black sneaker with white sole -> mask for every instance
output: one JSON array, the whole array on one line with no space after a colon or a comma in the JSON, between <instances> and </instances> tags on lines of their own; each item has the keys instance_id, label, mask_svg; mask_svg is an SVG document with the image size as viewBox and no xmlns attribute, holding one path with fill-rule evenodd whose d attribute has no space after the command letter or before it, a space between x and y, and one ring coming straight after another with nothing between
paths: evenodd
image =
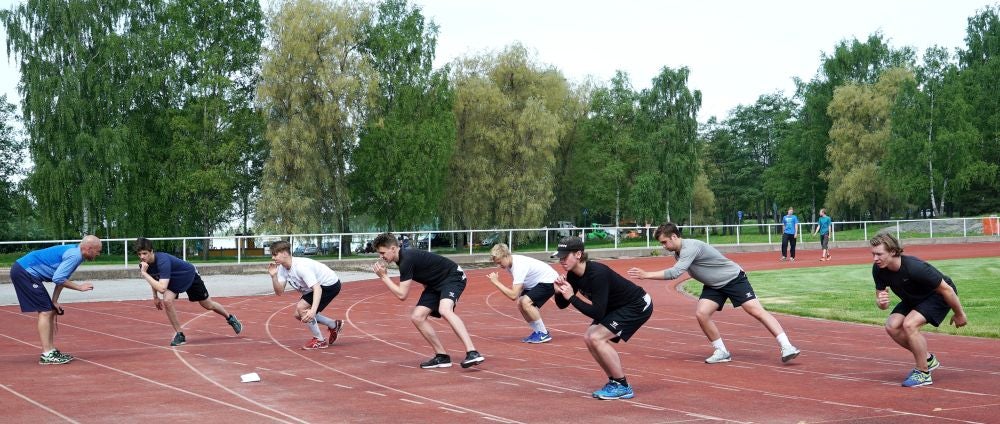
<instances>
[{"instance_id":1,"label":"black sneaker with white sole","mask_svg":"<svg viewBox=\"0 0 1000 424\"><path fill-rule=\"evenodd\" d=\"M486 359L477 351L473 350L468 352L466 357L461 363L462 368L468 368L482 363Z\"/></svg>"},{"instance_id":2,"label":"black sneaker with white sole","mask_svg":"<svg viewBox=\"0 0 1000 424\"><path fill-rule=\"evenodd\" d=\"M436 354L433 358L420 364L420 367L424 369L437 368L451 367L452 365L449 355L443 354Z\"/></svg>"}]
</instances>

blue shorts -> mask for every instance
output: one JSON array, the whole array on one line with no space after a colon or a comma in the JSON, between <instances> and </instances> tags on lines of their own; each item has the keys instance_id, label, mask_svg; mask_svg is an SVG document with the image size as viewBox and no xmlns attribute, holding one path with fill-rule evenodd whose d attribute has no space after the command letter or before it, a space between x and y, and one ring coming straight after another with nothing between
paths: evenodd
<instances>
[{"instance_id":1,"label":"blue shorts","mask_svg":"<svg viewBox=\"0 0 1000 424\"><path fill-rule=\"evenodd\" d=\"M20 306L22 312L43 312L53 310L54 306L48 292L44 286L43 281L27 272L19 263L15 262L12 266L10 272L10 277L15 289Z\"/></svg>"}]
</instances>

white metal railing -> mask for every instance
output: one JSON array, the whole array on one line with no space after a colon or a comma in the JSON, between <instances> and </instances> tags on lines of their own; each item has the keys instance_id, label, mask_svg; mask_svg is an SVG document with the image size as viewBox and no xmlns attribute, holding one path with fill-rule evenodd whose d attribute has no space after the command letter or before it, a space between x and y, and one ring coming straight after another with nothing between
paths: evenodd
<instances>
[{"instance_id":1,"label":"white metal railing","mask_svg":"<svg viewBox=\"0 0 1000 424\"><path fill-rule=\"evenodd\" d=\"M659 244L652 237L656 226L593 226L585 227L467 230L428 230L395 232L403 245L432 251L443 250L449 253L487 253L490 247L499 242L507 243L513 251L550 251L552 246L559 238L569 235L579 236L597 248L650 248ZM380 233L364 232L360 233L328 233L195 237L149 237L152 241L180 243L180 257L187 261L189 254L200 255L205 248L202 244L207 241L208 257L234 258L236 263L242 263L248 256L267 260L269 242L281 239L291 242L294 255L313 254L329 258L334 250L337 261L344 259L345 249L339 248L350 240L351 245L346 250L352 257L364 253L366 244ZM899 238L982 237L1000 239L1000 217L982 217L871 221L833 222L830 229L831 241L839 241L865 240L879 231L892 231ZM729 225L681 225L686 238L698 238L718 244L776 244L775 237L783 232L783 224L772 223ZM128 268L130 261L129 245L134 242L134 238L102 238L108 255L122 254L123 265ZM50 245L79 243L79 239L69 240L17 241L0 241L0 245L22 245L32 250ZM807 242L819 241L812 234L816 222L799 223L800 241ZM112 247L120 243L122 247L120 252ZM307 246L313 247L315 251L305 251Z\"/></svg>"}]
</instances>

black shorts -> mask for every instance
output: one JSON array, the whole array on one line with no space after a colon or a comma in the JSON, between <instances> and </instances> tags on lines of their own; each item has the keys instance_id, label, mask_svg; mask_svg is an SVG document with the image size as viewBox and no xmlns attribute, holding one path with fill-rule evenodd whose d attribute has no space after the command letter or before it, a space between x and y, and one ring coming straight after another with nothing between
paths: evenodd
<instances>
[{"instance_id":1,"label":"black shorts","mask_svg":"<svg viewBox=\"0 0 1000 424\"><path fill-rule=\"evenodd\" d=\"M829 233L825 234L820 234L820 240L821 248L825 250L827 250L828 249Z\"/></svg>"},{"instance_id":2,"label":"black shorts","mask_svg":"<svg viewBox=\"0 0 1000 424\"><path fill-rule=\"evenodd\" d=\"M199 302L209 298L209 294L205 285L199 274L195 274L194 280L192 282L191 286L187 289L186 293L190 302Z\"/></svg>"},{"instance_id":3,"label":"black shorts","mask_svg":"<svg viewBox=\"0 0 1000 424\"><path fill-rule=\"evenodd\" d=\"M617 336L610 340L616 344L620 341L628 341L631 336L651 317L653 311L653 307L650 294L647 294L624 306L609 312L605 317L600 320L593 321L591 325L600 324Z\"/></svg>"},{"instance_id":4,"label":"black shorts","mask_svg":"<svg viewBox=\"0 0 1000 424\"><path fill-rule=\"evenodd\" d=\"M737 277L730 281L724 286L717 289L705 285L699 298L711 300L718 304L718 311L722 310L727 299L729 299L734 307L738 307L743 303L757 298L750 284L745 272L741 271Z\"/></svg>"},{"instance_id":5,"label":"black shorts","mask_svg":"<svg viewBox=\"0 0 1000 424\"><path fill-rule=\"evenodd\" d=\"M911 311L915 310L921 314L925 318L927 322L935 327L939 327L944 320L951 308L945 301L943 296L937 293L934 293L918 304L914 305L903 302L901 302L895 306L892 312L894 314L899 314L906 316ZM957 294L957 289L953 287Z\"/></svg>"},{"instance_id":6,"label":"black shorts","mask_svg":"<svg viewBox=\"0 0 1000 424\"><path fill-rule=\"evenodd\" d=\"M540 283L529 289L522 290L521 296L526 296L531 300L533 305L537 308L541 308L554 294L554 288L552 283Z\"/></svg>"},{"instance_id":7,"label":"black shorts","mask_svg":"<svg viewBox=\"0 0 1000 424\"><path fill-rule=\"evenodd\" d=\"M318 307L317 312L322 312L328 305L339 293L341 289L341 284L339 280L338 282L330 286L322 286L322 291ZM302 294L301 299L311 306L313 299L313 293L312 291Z\"/></svg>"},{"instance_id":8,"label":"black shorts","mask_svg":"<svg viewBox=\"0 0 1000 424\"><path fill-rule=\"evenodd\" d=\"M430 316L437 318L441 318L439 310L440 301L444 298L448 298L453 300L456 306L460 297L466 286L467 281L464 272L460 271L456 271L445 280L437 285L435 288L425 287L416 305L426 307L431 310Z\"/></svg>"}]
</instances>

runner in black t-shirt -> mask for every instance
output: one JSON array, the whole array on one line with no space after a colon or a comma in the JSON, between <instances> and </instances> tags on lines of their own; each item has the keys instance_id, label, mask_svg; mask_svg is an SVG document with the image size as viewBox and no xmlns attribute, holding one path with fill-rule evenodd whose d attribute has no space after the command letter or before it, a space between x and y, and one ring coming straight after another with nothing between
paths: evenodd
<instances>
[{"instance_id":1,"label":"runner in black t-shirt","mask_svg":"<svg viewBox=\"0 0 1000 424\"><path fill-rule=\"evenodd\" d=\"M561 276L555 280L555 303L561 310L572 304L579 311L593 320L585 333L584 339L590 353L608 376L609 380L603 388L594 392L593 397L601 399L629 399L634 397L633 389L628 383L618 354L612 343L628 340L651 316L653 309L651 298L643 289L601 263L588 261L582 240L577 237L566 237L560 241L557 252L553 255L567 272L565 277Z\"/></svg>"},{"instance_id":2,"label":"runner in black t-shirt","mask_svg":"<svg viewBox=\"0 0 1000 424\"><path fill-rule=\"evenodd\" d=\"M435 357L420 364L425 369L451 366L451 361L428 318L430 316L445 319L464 344L467 354L461 365L464 369L479 364L485 360L475 348L463 321L453 310L466 285L466 276L461 267L451 260L439 255L416 249L401 249L398 241L391 233L383 233L375 238L373 245L382 260L372 266L373 270L395 296L401 300L406 300L412 282L423 284L425 288L411 314L411 321L435 351ZM399 284L395 283L387 274L386 267L388 263L396 263L400 271Z\"/></svg>"},{"instance_id":3,"label":"runner in black t-shirt","mask_svg":"<svg viewBox=\"0 0 1000 424\"><path fill-rule=\"evenodd\" d=\"M904 250L897 239L888 233L879 233L869 241L874 262L872 273L876 288L877 307L884 310L888 308L889 300L888 287L901 300L893 309L885 324L886 331L894 341L913 354L916 366L902 384L905 388L932 384L931 371L940 366L938 359L928 352L926 340L919 330L928 323L936 327L940 325L950 310L955 311L951 321L957 328L966 325L967 319L957 294L957 289L951 279L943 275L931 265L914 257L901 255Z\"/></svg>"}]
</instances>

